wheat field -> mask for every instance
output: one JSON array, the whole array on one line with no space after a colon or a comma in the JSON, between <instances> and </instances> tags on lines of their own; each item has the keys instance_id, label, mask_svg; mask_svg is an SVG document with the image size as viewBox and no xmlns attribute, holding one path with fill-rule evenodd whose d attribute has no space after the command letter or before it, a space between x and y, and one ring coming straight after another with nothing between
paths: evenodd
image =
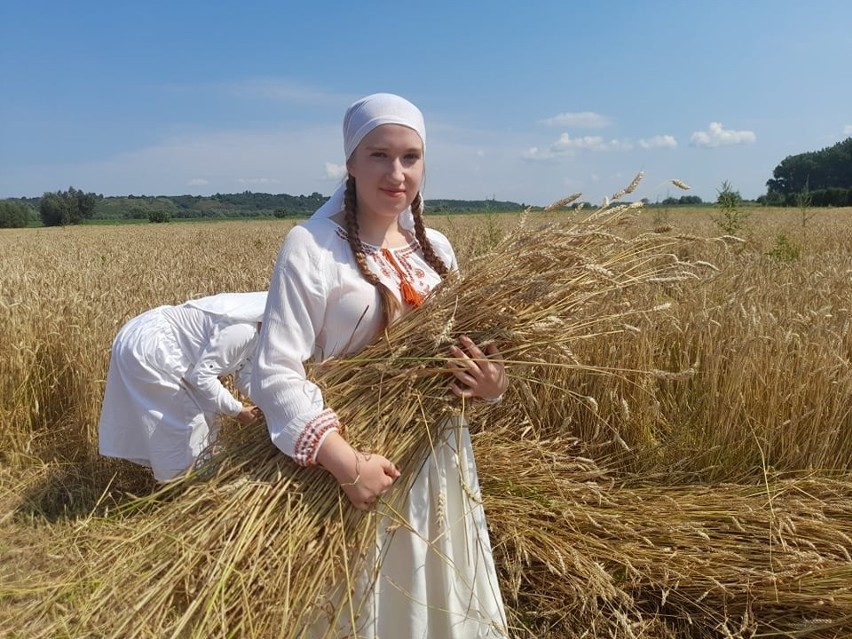
<instances>
[{"instance_id":1,"label":"wheat field","mask_svg":"<svg viewBox=\"0 0 852 639\"><path fill-rule=\"evenodd\" d=\"M563 298L600 286L606 292L589 305L537 317L523 330L498 332L514 384L502 404L477 414L474 442L494 550L514 637L815 637L852 637L852 209L811 210L806 220L798 210L751 209L737 237L724 237L709 208L633 210L589 231L588 255L610 260L581 263L588 279L573 279ZM248 606L233 599L200 583L212 566L187 553L172 556L164 541L183 526L204 536L205 512L244 517L228 495L238 494L246 505L261 491L271 508L291 508L269 484L238 483L239 465L207 483L200 480L162 506L145 501L155 488L144 470L97 456L96 428L112 339L124 321L146 309L218 292L265 289L278 248L292 222L250 222L0 230L4 266L0 281L0 632L9 637L156 636L289 636L270 602ZM554 210L546 213L430 217L426 223L448 234L463 269L479 274L482 293L523 295L531 280L512 284L512 270L488 271L502 250L534 251L543 273L560 265L555 243L521 247L505 243L522 221L527 243L545 221L574 226L581 215ZM129 572L112 581L103 556L118 566L139 551L173 560L192 557L198 574L173 570L167 578L181 587L160 599L145 589L161 575ZM263 446L264 434L231 424L224 428L226 444ZM661 255L691 277L640 270ZM294 583L275 573L285 566L256 558L265 579ZM192 597L222 603L221 609L198 613ZM123 589L151 604L133 606L109 589ZM125 558L108 555L108 547L121 548Z\"/></svg>"}]
</instances>

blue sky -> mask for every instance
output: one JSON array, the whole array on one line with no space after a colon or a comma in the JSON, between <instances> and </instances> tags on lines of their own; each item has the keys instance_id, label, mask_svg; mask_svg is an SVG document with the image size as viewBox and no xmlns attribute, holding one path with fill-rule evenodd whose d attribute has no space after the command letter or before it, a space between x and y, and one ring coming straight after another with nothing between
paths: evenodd
<instances>
[{"instance_id":1,"label":"blue sky","mask_svg":"<svg viewBox=\"0 0 852 639\"><path fill-rule=\"evenodd\" d=\"M762 194L775 166L788 155L821 149L852 135L852 4L846 0L632 1L427 2L343 1L332 2L93 1L0 1L0 197L36 196L71 186L108 195L202 195L245 191L298 194L331 193L340 178L343 162L341 123L346 106L359 97L377 91L397 92L420 106L428 124L426 198L500 199L542 205L576 191L595 202L626 185L641 170L646 176L637 194L654 200L683 193L669 186L673 177L691 184L694 194L711 201L724 179L749 199Z\"/></svg>"}]
</instances>

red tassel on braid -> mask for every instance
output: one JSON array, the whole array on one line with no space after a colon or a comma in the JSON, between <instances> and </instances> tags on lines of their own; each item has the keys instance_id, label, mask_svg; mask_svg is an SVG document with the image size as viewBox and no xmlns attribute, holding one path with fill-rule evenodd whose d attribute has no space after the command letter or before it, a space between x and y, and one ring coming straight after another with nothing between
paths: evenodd
<instances>
[{"instance_id":1,"label":"red tassel on braid","mask_svg":"<svg viewBox=\"0 0 852 639\"><path fill-rule=\"evenodd\" d=\"M423 297L411 284L389 250L382 247L381 252L384 257L395 269L400 279L400 291L403 302L418 309L423 303Z\"/></svg>"}]
</instances>

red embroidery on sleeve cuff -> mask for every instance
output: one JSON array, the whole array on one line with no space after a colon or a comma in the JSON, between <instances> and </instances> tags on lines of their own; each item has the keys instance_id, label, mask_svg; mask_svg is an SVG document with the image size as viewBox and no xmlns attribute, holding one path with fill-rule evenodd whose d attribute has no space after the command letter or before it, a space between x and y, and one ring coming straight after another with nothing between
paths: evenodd
<instances>
[{"instance_id":1,"label":"red embroidery on sleeve cuff","mask_svg":"<svg viewBox=\"0 0 852 639\"><path fill-rule=\"evenodd\" d=\"M339 421L337 414L331 409L325 409L314 419L308 422L296 442L294 459L297 464L304 466L316 465L316 456L320 444L328 432L335 430L342 433L343 428Z\"/></svg>"}]
</instances>

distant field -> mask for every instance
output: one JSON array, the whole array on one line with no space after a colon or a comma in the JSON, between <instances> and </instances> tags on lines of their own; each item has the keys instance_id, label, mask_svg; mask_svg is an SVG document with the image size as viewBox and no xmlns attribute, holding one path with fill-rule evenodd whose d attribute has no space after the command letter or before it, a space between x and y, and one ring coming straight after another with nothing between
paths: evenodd
<instances>
[{"instance_id":1,"label":"distant field","mask_svg":"<svg viewBox=\"0 0 852 639\"><path fill-rule=\"evenodd\" d=\"M671 247L681 260L705 260L717 268L703 282L659 289L647 303L669 305L618 334L592 339L577 352L590 365L659 373L630 383L574 373L548 380L554 386L595 399L598 415L623 441L614 441L598 420L577 415L561 424L558 439L578 438L597 462L617 484L712 492L722 485L752 486L759 497L772 482L798 478L837 482L832 494L846 496L821 512L837 539L852 539L852 429L852 208L799 210L744 207L738 241L711 243L704 249ZM187 224L90 225L61 228L0 229L0 490L0 635L36 637L48 617L74 619L73 608L38 612L39 590L26 584L56 584L82 555L63 541L88 514L152 488L146 476L134 467L98 458L96 430L112 339L125 320L151 307L219 292L266 289L276 253L293 220L250 220ZM798 531L773 527L765 535L779 553L788 541L803 552L812 543L812 574L777 563L776 601L761 608L768 588L728 583L706 587L707 609L686 573L665 582L622 584L638 607L629 609L647 630L643 637L722 637L714 611L731 602L730 623L767 634L782 608L805 626L799 637L838 637L852 634L852 558L826 551L802 523ZM580 213L522 213L429 215L427 224L445 232L455 246L461 266L493 248L516 225L580 219ZM623 239L644 234L722 236L716 208L703 206L641 209L611 229ZM550 628L539 636L581 637L574 623L590 612L580 597L564 604L564 620L538 609L539 599L516 597L507 601L521 636L534 636L532 628ZM488 450L480 450L487 503L499 515L510 469L495 469ZM495 539L502 539L509 515L495 517ZM837 624L831 630L813 621L821 615ZM508 593L513 571L502 565ZM718 593L737 591L737 602ZM750 600L747 612L732 604ZM526 507L543 509L542 502L529 501ZM571 505L580 513L586 502Z\"/></svg>"}]
</instances>

